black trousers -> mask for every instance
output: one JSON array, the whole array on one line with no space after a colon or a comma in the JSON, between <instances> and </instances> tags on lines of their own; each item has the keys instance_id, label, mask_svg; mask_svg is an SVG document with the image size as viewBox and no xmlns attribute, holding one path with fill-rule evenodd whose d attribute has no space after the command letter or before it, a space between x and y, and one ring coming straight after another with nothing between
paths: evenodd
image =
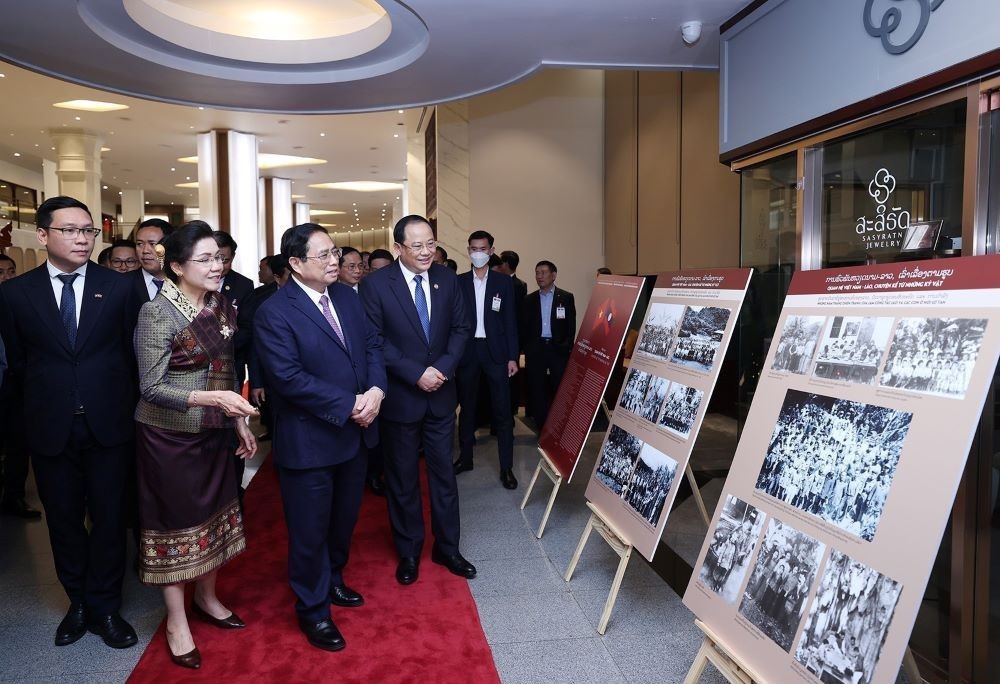
<instances>
[{"instance_id":1,"label":"black trousers","mask_svg":"<svg viewBox=\"0 0 1000 684\"><path fill-rule=\"evenodd\" d=\"M526 365L525 372L527 377L529 404L532 408L534 420L540 432L544 424L552 401L555 395L568 362L569 353L555 349L550 343L542 340L539 346L530 354L526 355Z\"/></svg>"},{"instance_id":2,"label":"black trousers","mask_svg":"<svg viewBox=\"0 0 1000 684\"><path fill-rule=\"evenodd\" d=\"M24 439L23 423L20 418L20 410L5 403L0 405L0 457L2 457L2 468L0 478L0 500L14 501L25 497L25 486L28 475L29 463L28 451Z\"/></svg>"},{"instance_id":3,"label":"black trousers","mask_svg":"<svg viewBox=\"0 0 1000 684\"><path fill-rule=\"evenodd\" d=\"M366 460L363 453L358 453L354 458L334 466L306 469L279 468L279 479L289 538L288 555L289 583L297 597L296 611L302 618L315 622L329 618L329 595L332 587L344 584L343 570L348 561L351 539L357 520L363 494Z\"/></svg>"},{"instance_id":4,"label":"black trousers","mask_svg":"<svg viewBox=\"0 0 1000 684\"><path fill-rule=\"evenodd\" d=\"M71 601L83 603L92 614L103 615L117 612L121 605L121 588L125 565L124 504L127 478L134 453L129 453L129 444L104 448L94 438L83 415L76 415L74 419L69 440L63 452L55 456L32 454L36 481L46 517L57 576ZM89 532L84 523L88 515L92 524Z\"/></svg>"},{"instance_id":5,"label":"black trousers","mask_svg":"<svg viewBox=\"0 0 1000 684\"><path fill-rule=\"evenodd\" d=\"M497 437L500 469L510 469L513 464L513 420L510 408L510 386L506 363L498 363L493 360L485 339L473 339L474 353L471 361L460 365L457 370L457 387L460 405L459 428L460 460L472 464L475 440L476 414L480 385L480 373L485 376L490 394L491 416Z\"/></svg>"},{"instance_id":6,"label":"black trousers","mask_svg":"<svg viewBox=\"0 0 1000 684\"><path fill-rule=\"evenodd\" d=\"M458 494L452 459L452 447L454 435L454 412L444 417L428 415L418 422L404 423L381 419L389 515L395 546L400 557L420 557L425 536L418 457L418 450L422 447L426 464L430 501L432 528L435 546L448 556L459 552L460 519Z\"/></svg>"}]
</instances>

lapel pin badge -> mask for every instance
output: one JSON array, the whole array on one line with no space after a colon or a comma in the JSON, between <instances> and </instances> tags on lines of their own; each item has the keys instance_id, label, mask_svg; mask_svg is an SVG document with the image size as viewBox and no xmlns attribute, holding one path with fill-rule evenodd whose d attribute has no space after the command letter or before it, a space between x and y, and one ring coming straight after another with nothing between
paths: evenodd
<instances>
[{"instance_id":1,"label":"lapel pin badge","mask_svg":"<svg viewBox=\"0 0 1000 684\"><path fill-rule=\"evenodd\" d=\"M433 286L433 287L435 290L439 288L439 286L436 282Z\"/></svg>"},{"instance_id":2,"label":"lapel pin badge","mask_svg":"<svg viewBox=\"0 0 1000 684\"><path fill-rule=\"evenodd\" d=\"M95 293L94 295L95 299L99 299L103 298L103 294L101 293Z\"/></svg>"}]
</instances>

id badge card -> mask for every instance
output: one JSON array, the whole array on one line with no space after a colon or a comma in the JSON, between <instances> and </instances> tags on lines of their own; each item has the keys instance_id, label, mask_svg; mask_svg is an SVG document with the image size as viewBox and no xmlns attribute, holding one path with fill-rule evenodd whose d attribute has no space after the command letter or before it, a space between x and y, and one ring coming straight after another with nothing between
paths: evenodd
<instances>
[{"instance_id":1,"label":"id badge card","mask_svg":"<svg viewBox=\"0 0 1000 684\"><path fill-rule=\"evenodd\" d=\"M566 318L566 310L563 305L559 305L556 309L556 319L563 320Z\"/></svg>"},{"instance_id":2,"label":"id badge card","mask_svg":"<svg viewBox=\"0 0 1000 684\"><path fill-rule=\"evenodd\" d=\"M499 312L501 308L501 299L499 295L495 295L492 299L492 311Z\"/></svg>"}]
</instances>

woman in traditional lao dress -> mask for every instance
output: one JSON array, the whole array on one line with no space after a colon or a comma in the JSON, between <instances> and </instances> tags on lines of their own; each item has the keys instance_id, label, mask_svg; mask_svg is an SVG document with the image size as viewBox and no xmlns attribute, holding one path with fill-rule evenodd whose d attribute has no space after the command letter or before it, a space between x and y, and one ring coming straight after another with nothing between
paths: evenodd
<instances>
[{"instance_id":1,"label":"woman in traditional lao dress","mask_svg":"<svg viewBox=\"0 0 1000 684\"><path fill-rule=\"evenodd\" d=\"M168 278L157 296L141 308L135 335L141 397L136 410L136 431L141 541L141 578L144 583L162 586L167 610L167 640L171 658L178 665L198 669L202 658L193 641L185 610L184 583L195 581L192 613L219 628L233 629L245 626L238 616L219 602L215 589L217 569L245 549L242 513L238 498L238 485L231 459L233 429L240 439L237 454L252 458L257 445L244 419L256 410L236 392L232 337L235 330L236 311L218 291L223 261L208 224L193 221L168 237L163 244L164 271Z\"/></svg>"}]
</instances>

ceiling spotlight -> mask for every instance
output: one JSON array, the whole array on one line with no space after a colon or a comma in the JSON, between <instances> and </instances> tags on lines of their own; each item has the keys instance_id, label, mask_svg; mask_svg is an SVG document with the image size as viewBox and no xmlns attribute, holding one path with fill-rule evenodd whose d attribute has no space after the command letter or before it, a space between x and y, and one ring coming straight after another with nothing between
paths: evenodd
<instances>
[{"instance_id":1,"label":"ceiling spotlight","mask_svg":"<svg viewBox=\"0 0 1000 684\"><path fill-rule=\"evenodd\" d=\"M103 184L102 189L106 190L110 188L106 185L104 185Z\"/></svg>"},{"instance_id":2,"label":"ceiling spotlight","mask_svg":"<svg viewBox=\"0 0 1000 684\"><path fill-rule=\"evenodd\" d=\"M19 152L15 152L14 151L13 156L18 157L22 156L21 155Z\"/></svg>"},{"instance_id":3,"label":"ceiling spotlight","mask_svg":"<svg viewBox=\"0 0 1000 684\"><path fill-rule=\"evenodd\" d=\"M171 172L175 172L176 170L176 168L175 167L171 167L170 170Z\"/></svg>"},{"instance_id":4,"label":"ceiling spotlight","mask_svg":"<svg viewBox=\"0 0 1000 684\"><path fill-rule=\"evenodd\" d=\"M399 134L398 133L394 133L393 136L394 138L398 138L399 136Z\"/></svg>"},{"instance_id":5,"label":"ceiling spotlight","mask_svg":"<svg viewBox=\"0 0 1000 684\"><path fill-rule=\"evenodd\" d=\"M198 110L204 110L205 108L204 106L200 106L199 105Z\"/></svg>"},{"instance_id":6,"label":"ceiling spotlight","mask_svg":"<svg viewBox=\"0 0 1000 684\"><path fill-rule=\"evenodd\" d=\"M145 205L149 205L150 202L149 201L145 201Z\"/></svg>"},{"instance_id":7,"label":"ceiling spotlight","mask_svg":"<svg viewBox=\"0 0 1000 684\"><path fill-rule=\"evenodd\" d=\"M401 109L399 110L398 111L399 114L403 114L404 112L405 111Z\"/></svg>"},{"instance_id":8,"label":"ceiling spotlight","mask_svg":"<svg viewBox=\"0 0 1000 684\"><path fill-rule=\"evenodd\" d=\"M326 133L325 132L321 132L320 135L320 137L325 137L326 135Z\"/></svg>"},{"instance_id":9,"label":"ceiling spotlight","mask_svg":"<svg viewBox=\"0 0 1000 684\"><path fill-rule=\"evenodd\" d=\"M81 99L73 100L54 103L52 106L58 108L92 112L104 112L128 109L128 105L99 101Z\"/></svg>"},{"instance_id":10,"label":"ceiling spotlight","mask_svg":"<svg viewBox=\"0 0 1000 684\"><path fill-rule=\"evenodd\" d=\"M310 187L325 189L343 190L365 192L374 192L402 188L402 184L376 181L351 181L347 182L339 182L315 184L311 184Z\"/></svg>"}]
</instances>

